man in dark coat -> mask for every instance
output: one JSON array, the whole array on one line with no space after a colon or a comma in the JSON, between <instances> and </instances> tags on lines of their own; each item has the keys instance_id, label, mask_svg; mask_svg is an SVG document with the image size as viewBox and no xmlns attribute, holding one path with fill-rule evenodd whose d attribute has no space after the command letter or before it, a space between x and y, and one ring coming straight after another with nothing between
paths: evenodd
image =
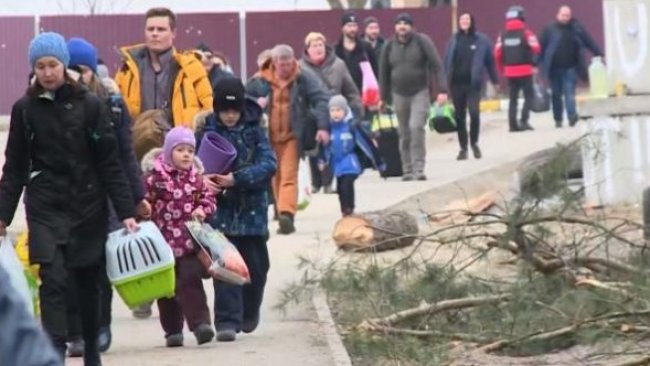
<instances>
[{"instance_id":1,"label":"man in dark coat","mask_svg":"<svg viewBox=\"0 0 650 366\"><path fill-rule=\"evenodd\" d=\"M364 32L362 38L371 45L374 51L377 62L380 58L382 51L386 41L381 35L381 30L379 22L377 18L373 16L370 16L364 19Z\"/></svg>"},{"instance_id":2,"label":"man in dark coat","mask_svg":"<svg viewBox=\"0 0 650 366\"><path fill-rule=\"evenodd\" d=\"M545 28L540 39L542 49L540 57L543 75L550 81L552 92L552 102L554 119L557 127L562 127L563 121L563 95L570 126L574 126L578 120L575 97L577 78L579 77L586 82L588 78L584 50L588 49L595 56L602 56L603 54L600 48L582 25L572 15L570 6L561 6L558 11L556 21Z\"/></svg>"},{"instance_id":3,"label":"man in dark coat","mask_svg":"<svg viewBox=\"0 0 650 366\"><path fill-rule=\"evenodd\" d=\"M358 18L353 12L346 12L342 18L342 34L338 42L335 47L335 54L344 61L359 91L363 91L363 77L360 65L361 61L368 61L370 64L375 75L378 75L378 63L375 56L375 52L372 45L361 38L359 32Z\"/></svg>"}]
</instances>

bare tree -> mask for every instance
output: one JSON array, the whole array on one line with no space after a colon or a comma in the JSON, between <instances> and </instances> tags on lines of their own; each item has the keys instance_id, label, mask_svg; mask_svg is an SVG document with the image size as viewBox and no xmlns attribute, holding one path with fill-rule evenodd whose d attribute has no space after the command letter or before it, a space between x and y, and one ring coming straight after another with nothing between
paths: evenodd
<instances>
[{"instance_id":1,"label":"bare tree","mask_svg":"<svg viewBox=\"0 0 650 366\"><path fill-rule=\"evenodd\" d=\"M331 9L364 9L367 1L365 0L328 0L329 5L330 4Z\"/></svg>"},{"instance_id":2,"label":"bare tree","mask_svg":"<svg viewBox=\"0 0 650 366\"><path fill-rule=\"evenodd\" d=\"M124 0L120 1L108 0L77 0L69 1L57 0L57 5L61 13L82 14L86 15L109 14L122 12L129 8L133 1L134 0Z\"/></svg>"}]
</instances>

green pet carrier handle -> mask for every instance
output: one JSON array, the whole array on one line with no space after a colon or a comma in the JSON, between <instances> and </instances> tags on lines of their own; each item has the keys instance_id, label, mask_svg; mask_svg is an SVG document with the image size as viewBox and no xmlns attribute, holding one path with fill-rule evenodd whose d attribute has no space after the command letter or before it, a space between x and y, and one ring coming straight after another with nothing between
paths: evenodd
<instances>
[{"instance_id":1,"label":"green pet carrier handle","mask_svg":"<svg viewBox=\"0 0 650 366\"><path fill-rule=\"evenodd\" d=\"M455 111L453 105L448 102L441 105L437 103L432 104L429 110L428 116L427 120L428 120L429 129L432 131L436 130L435 125L435 121L438 119L445 119L455 126L456 126L455 115Z\"/></svg>"}]
</instances>

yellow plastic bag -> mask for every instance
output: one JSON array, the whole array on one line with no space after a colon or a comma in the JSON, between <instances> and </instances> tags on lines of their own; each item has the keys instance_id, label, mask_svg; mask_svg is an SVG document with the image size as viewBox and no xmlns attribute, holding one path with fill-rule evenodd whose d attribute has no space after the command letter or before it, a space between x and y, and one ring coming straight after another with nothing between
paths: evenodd
<instances>
[{"instance_id":1,"label":"yellow plastic bag","mask_svg":"<svg viewBox=\"0 0 650 366\"><path fill-rule=\"evenodd\" d=\"M34 308L34 314L39 317L40 314L40 304L38 292L41 283L39 275L39 265L32 265L29 259L28 232L24 231L19 236L15 248L16 254L24 269L25 273L31 292Z\"/></svg>"}]
</instances>

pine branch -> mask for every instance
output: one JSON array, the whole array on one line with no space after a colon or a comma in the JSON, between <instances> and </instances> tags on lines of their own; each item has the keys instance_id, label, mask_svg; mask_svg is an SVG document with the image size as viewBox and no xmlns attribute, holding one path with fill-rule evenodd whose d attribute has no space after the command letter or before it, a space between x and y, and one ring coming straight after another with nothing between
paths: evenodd
<instances>
[{"instance_id":1,"label":"pine branch","mask_svg":"<svg viewBox=\"0 0 650 366\"><path fill-rule=\"evenodd\" d=\"M490 304L494 304L510 300L511 294L503 294L491 296L465 298L441 301L432 304L424 303L417 307L397 312L382 318L376 318L364 320L359 326L360 329L372 328L373 324L385 326L390 326L399 323L403 321L421 316L430 316L450 310L456 310Z\"/></svg>"},{"instance_id":2,"label":"pine branch","mask_svg":"<svg viewBox=\"0 0 650 366\"><path fill-rule=\"evenodd\" d=\"M362 330L373 332L381 333L389 335L406 335L421 338L433 338L438 337L461 341L476 343L484 343L488 341L485 337L482 337L471 334L463 333L449 333L440 331L428 330L420 330L397 328L379 325L377 324L372 324L367 322Z\"/></svg>"}]
</instances>

